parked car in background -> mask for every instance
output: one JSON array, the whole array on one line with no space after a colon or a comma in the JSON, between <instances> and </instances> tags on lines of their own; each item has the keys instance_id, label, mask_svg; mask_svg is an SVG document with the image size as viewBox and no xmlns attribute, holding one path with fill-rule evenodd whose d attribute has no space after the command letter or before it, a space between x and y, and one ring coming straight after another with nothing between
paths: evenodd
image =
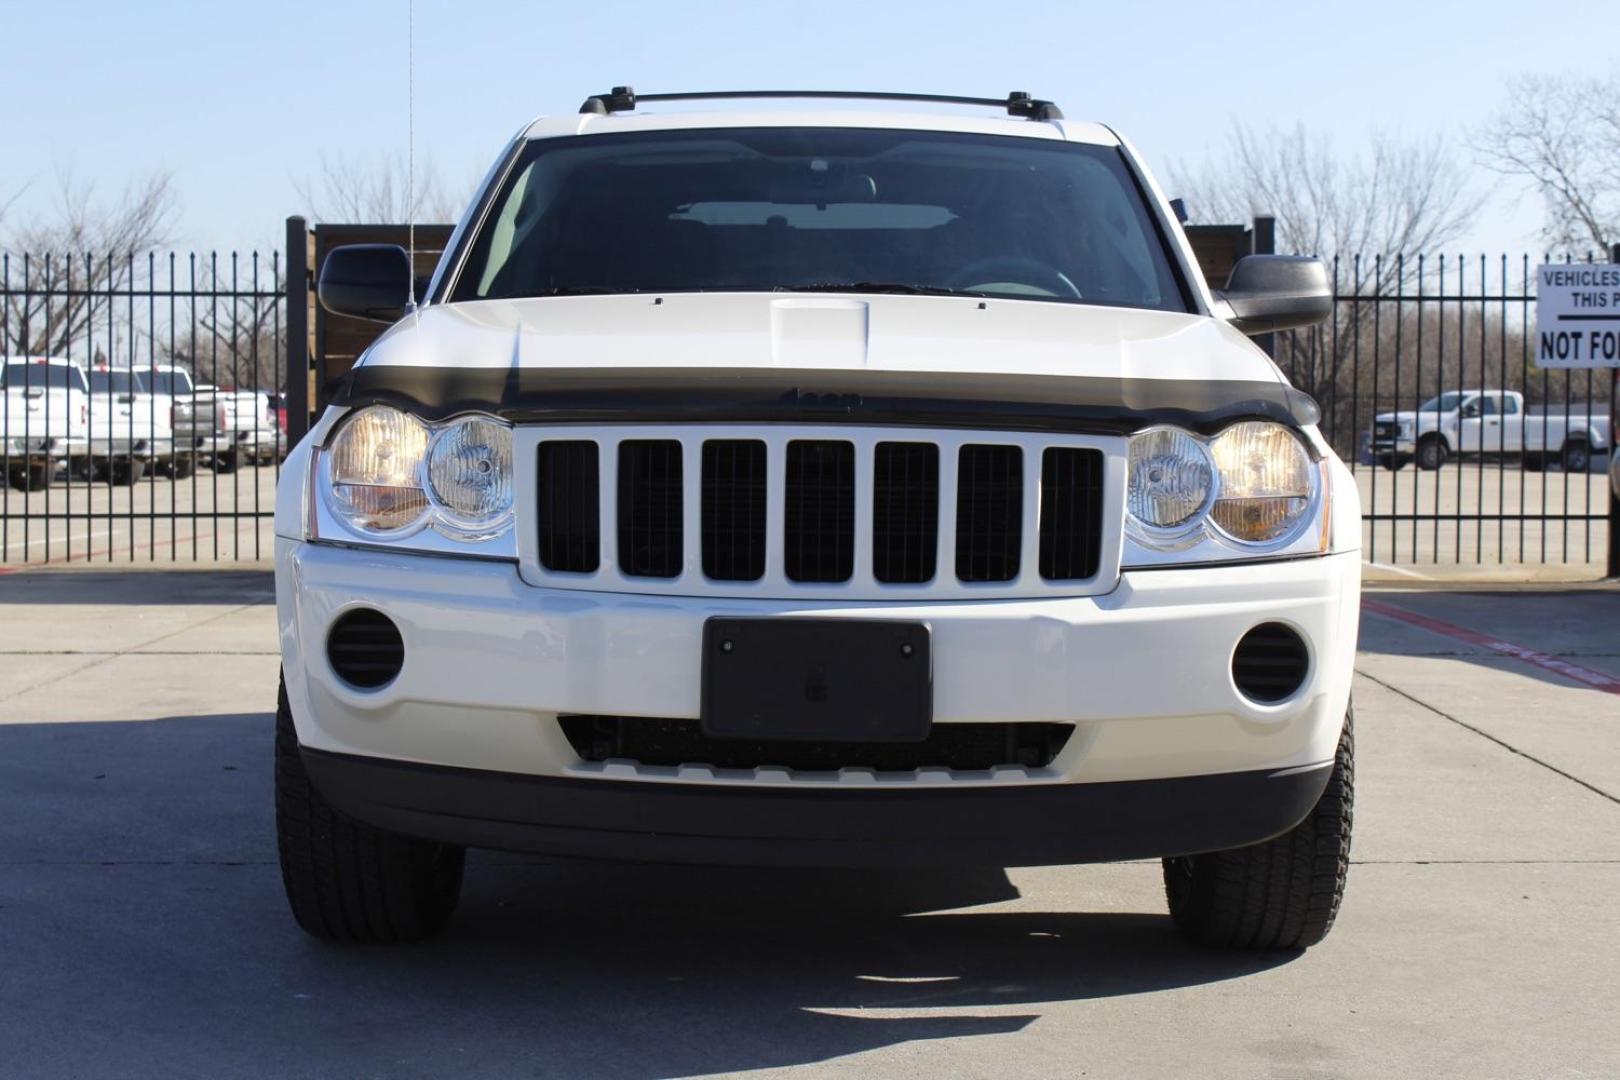
<instances>
[{"instance_id":1,"label":"parked car in background","mask_svg":"<svg viewBox=\"0 0 1620 1080\"><path fill-rule=\"evenodd\" d=\"M194 383L189 372L175 366L161 366L151 370L154 385L165 388L174 397L176 438L220 472L231 472L244 462L265 462L275 458L278 448L285 454L285 439L272 406L271 395L262 392L224 390L211 385Z\"/></svg>"},{"instance_id":2,"label":"parked car in background","mask_svg":"<svg viewBox=\"0 0 1620 1080\"><path fill-rule=\"evenodd\" d=\"M82 464L88 452L89 387L84 371L75 363L57 357L6 357L0 374L5 400L2 458L7 482L25 491L49 487L64 464Z\"/></svg>"},{"instance_id":3,"label":"parked car in background","mask_svg":"<svg viewBox=\"0 0 1620 1080\"><path fill-rule=\"evenodd\" d=\"M1539 470L1555 460L1568 472L1587 472L1595 455L1609 450L1612 440L1607 408L1582 404L1568 410L1546 409L1533 413L1526 409L1523 395L1515 390L1476 389L1444 392L1426 401L1416 409L1383 413L1374 417L1371 448L1377 463L1396 470L1415 460L1420 469L1438 469L1450 458L1472 455L1521 457L1527 469Z\"/></svg>"},{"instance_id":4,"label":"parked car in background","mask_svg":"<svg viewBox=\"0 0 1620 1080\"><path fill-rule=\"evenodd\" d=\"M195 466L195 453L189 446L176 444L174 398L168 393L154 389L155 383L146 369L95 368L88 373L90 392L88 419L90 445L89 460L95 480L106 479L118 485L138 482L148 470L180 480L191 475Z\"/></svg>"}]
</instances>

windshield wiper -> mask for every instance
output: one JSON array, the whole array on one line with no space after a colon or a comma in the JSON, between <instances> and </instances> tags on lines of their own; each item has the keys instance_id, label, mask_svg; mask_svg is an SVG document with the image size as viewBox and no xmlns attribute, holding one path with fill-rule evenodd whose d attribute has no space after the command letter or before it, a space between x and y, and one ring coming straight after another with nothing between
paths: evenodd
<instances>
[{"instance_id":1,"label":"windshield wiper","mask_svg":"<svg viewBox=\"0 0 1620 1080\"><path fill-rule=\"evenodd\" d=\"M583 285L564 285L546 288L537 291L533 295L541 297L554 297L619 294L641 291L634 289L620 289L603 286Z\"/></svg>"},{"instance_id":2,"label":"windshield wiper","mask_svg":"<svg viewBox=\"0 0 1620 1080\"><path fill-rule=\"evenodd\" d=\"M818 282L805 284L776 286L774 291L805 292L838 292L911 295L948 295L957 296L969 294L947 287L895 282L869 281L852 282Z\"/></svg>"}]
</instances>

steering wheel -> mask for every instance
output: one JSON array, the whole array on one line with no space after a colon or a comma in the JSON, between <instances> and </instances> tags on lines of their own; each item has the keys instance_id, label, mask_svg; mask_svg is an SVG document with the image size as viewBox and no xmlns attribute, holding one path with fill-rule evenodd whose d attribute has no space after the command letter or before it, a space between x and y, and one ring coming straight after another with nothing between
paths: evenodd
<instances>
[{"instance_id":1,"label":"steering wheel","mask_svg":"<svg viewBox=\"0 0 1620 1080\"><path fill-rule=\"evenodd\" d=\"M952 274L945 283L947 288L978 291L991 291L988 286L1011 286L1004 290L1010 295L1027 292L1048 296L1061 296L1073 299L1082 299L1082 293L1066 275L1053 266L1025 256L1005 255L976 259Z\"/></svg>"}]
</instances>

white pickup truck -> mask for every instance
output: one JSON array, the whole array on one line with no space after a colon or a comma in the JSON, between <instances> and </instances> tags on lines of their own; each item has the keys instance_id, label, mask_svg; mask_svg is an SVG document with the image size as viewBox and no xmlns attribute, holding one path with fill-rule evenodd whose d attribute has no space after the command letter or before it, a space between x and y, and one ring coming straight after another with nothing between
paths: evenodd
<instances>
[{"instance_id":1,"label":"white pickup truck","mask_svg":"<svg viewBox=\"0 0 1620 1080\"><path fill-rule=\"evenodd\" d=\"M192 450L196 456L208 458L217 472L231 472L244 461L270 461L285 447L270 396L261 392L225 390L206 384L194 384L189 371L173 366L159 366L143 373L157 390L173 396L175 437L179 444Z\"/></svg>"},{"instance_id":2,"label":"white pickup truck","mask_svg":"<svg viewBox=\"0 0 1620 1080\"><path fill-rule=\"evenodd\" d=\"M5 400L3 443L0 447L7 481L21 490L36 490L50 486L64 462L81 463L86 453L88 440L89 390L84 371L77 365L61 358L18 356L4 358L0 381Z\"/></svg>"},{"instance_id":3,"label":"white pickup truck","mask_svg":"<svg viewBox=\"0 0 1620 1080\"><path fill-rule=\"evenodd\" d=\"M1568 411L1552 406L1534 415L1527 410L1522 393L1507 390L1477 389L1444 392L1423 403L1418 409L1377 414L1372 427L1372 452L1377 463L1398 470L1414 459L1422 470L1441 468L1448 458L1466 455L1522 456L1525 468L1538 472L1551 460L1559 461L1566 472L1587 472L1594 454L1609 450L1611 443L1610 422L1605 410L1579 404Z\"/></svg>"},{"instance_id":4,"label":"white pickup truck","mask_svg":"<svg viewBox=\"0 0 1620 1080\"><path fill-rule=\"evenodd\" d=\"M150 370L98 368L88 372L90 388L88 423L90 442L90 461L96 479L108 478L119 485L138 482L149 469L174 479L186 479L195 469L196 454L189 446L178 445L175 437L176 407L173 397L164 389L155 389Z\"/></svg>"}]
</instances>

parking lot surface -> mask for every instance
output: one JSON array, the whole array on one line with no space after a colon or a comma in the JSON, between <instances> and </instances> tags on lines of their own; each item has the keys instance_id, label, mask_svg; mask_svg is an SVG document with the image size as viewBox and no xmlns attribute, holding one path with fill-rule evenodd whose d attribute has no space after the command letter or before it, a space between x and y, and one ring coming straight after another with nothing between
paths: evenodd
<instances>
[{"instance_id":1,"label":"parking lot surface","mask_svg":"<svg viewBox=\"0 0 1620 1080\"><path fill-rule=\"evenodd\" d=\"M1356 691L1359 762L1354 863L1340 923L1325 944L1305 954L1227 955L1184 945L1165 917L1157 864L948 872L791 872L601 864L475 853L460 912L447 937L412 947L332 947L297 931L282 900L271 818L271 717L278 661L267 572L134 574L76 571L0 577L0 1075L7 1077L657 1077L734 1074L887 1077L1610 1077L1620 1069L1620 693L1620 592L1607 585L1506 590L1383 589L1368 594Z\"/></svg>"}]
</instances>

